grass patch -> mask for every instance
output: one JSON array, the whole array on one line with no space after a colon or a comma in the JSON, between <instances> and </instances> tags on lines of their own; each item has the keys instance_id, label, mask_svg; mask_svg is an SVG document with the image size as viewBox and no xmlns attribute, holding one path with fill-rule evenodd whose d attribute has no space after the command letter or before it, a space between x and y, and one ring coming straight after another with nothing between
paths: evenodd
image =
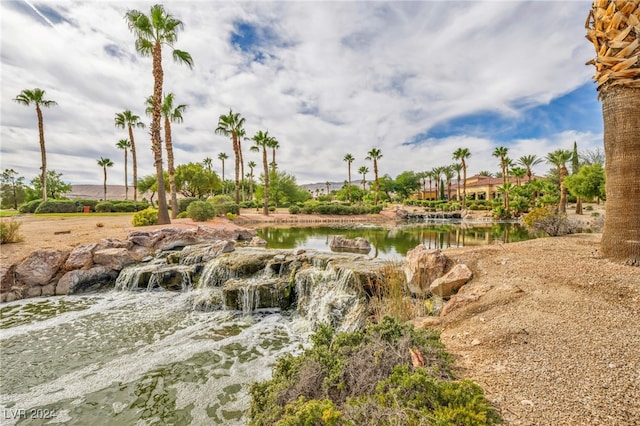
<instances>
[{"instance_id":1,"label":"grass patch","mask_svg":"<svg viewBox=\"0 0 640 426\"><path fill-rule=\"evenodd\" d=\"M0 217L12 217L20 214L20 212L16 210L0 210Z\"/></svg>"}]
</instances>

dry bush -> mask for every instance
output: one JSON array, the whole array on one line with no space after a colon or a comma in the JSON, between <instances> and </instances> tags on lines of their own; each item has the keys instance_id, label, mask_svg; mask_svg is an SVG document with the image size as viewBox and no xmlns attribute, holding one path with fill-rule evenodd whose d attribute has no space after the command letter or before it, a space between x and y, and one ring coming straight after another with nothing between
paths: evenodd
<instances>
[{"instance_id":1,"label":"dry bush","mask_svg":"<svg viewBox=\"0 0 640 426\"><path fill-rule=\"evenodd\" d=\"M19 230L21 223L12 219L7 221L0 221L0 244L14 243L23 241L23 236L19 234Z\"/></svg>"}]
</instances>

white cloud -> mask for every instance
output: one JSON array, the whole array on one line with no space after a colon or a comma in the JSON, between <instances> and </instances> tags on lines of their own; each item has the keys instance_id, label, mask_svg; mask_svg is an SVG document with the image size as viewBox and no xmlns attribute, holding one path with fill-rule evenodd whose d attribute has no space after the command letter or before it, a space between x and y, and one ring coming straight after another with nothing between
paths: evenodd
<instances>
[{"instance_id":1,"label":"white cloud","mask_svg":"<svg viewBox=\"0 0 640 426\"><path fill-rule=\"evenodd\" d=\"M185 163L232 152L229 140L213 133L219 116L230 108L246 117L247 135L267 128L281 142L277 157L281 169L296 175L300 183L346 180L346 164L341 160L348 151L357 158L353 166L365 165L366 152L375 146L381 149L380 173L394 176L405 170L425 170L451 162L452 152L461 145L472 150L471 170L498 169L491 152L500 142L469 135L427 140L419 145L403 145L436 124L461 115L492 111L518 116L521 106L543 104L588 82L593 71L583 64L593 55L584 35L584 23L590 2L507 2L170 2L165 8L185 23L175 47L191 52L195 62L193 71L172 62L165 48L165 91L175 93L177 102L188 104L184 123L173 126L177 162ZM76 2L46 3L70 21L52 26L21 11L8 2L2 2L2 33L1 168L13 168L29 179L37 174L40 162L35 111L11 101L22 89L40 87L60 106L44 110L49 168L60 172L72 183L102 183L102 173L95 161L102 155L115 161L108 183L123 184L122 153L114 145L127 134L113 125L114 114L128 108L144 118L144 100L152 91L151 62L135 53L134 40L123 18L128 6L148 13L150 2ZM581 150L598 144L601 136L575 130L510 144L513 158L526 154L540 155L578 140ZM234 25L239 20L268 27L278 43L261 46L266 59L259 63L229 44ZM154 173L147 130L135 130L139 156L139 176ZM259 161L246 144L245 159Z\"/></svg>"}]
</instances>

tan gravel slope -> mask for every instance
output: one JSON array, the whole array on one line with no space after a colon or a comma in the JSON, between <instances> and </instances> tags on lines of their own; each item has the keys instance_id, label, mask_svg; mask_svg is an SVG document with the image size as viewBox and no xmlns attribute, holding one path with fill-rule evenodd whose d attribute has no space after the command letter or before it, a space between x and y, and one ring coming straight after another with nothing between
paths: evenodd
<instances>
[{"instance_id":1,"label":"tan gravel slope","mask_svg":"<svg viewBox=\"0 0 640 426\"><path fill-rule=\"evenodd\" d=\"M475 379L485 388L488 396L500 409L507 424L520 425L640 425L640 269L614 264L601 258L598 252L599 234L580 234L559 238L549 238L469 250L450 250L449 255L459 254L459 258L472 266L476 276L456 298L468 301L444 317L443 342L457 358L457 365L463 376Z\"/></svg>"}]
</instances>

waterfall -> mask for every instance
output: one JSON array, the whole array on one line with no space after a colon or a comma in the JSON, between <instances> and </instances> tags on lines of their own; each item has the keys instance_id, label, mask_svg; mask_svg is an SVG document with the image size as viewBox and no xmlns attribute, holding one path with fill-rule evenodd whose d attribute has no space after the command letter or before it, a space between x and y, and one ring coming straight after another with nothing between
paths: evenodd
<instances>
[{"instance_id":1,"label":"waterfall","mask_svg":"<svg viewBox=\"0 0 640 426\"><path fill-rule=\"evenodd\" d=\"M115 283L115 290L124 291L131 291L140 288L147 288L154 272L167 263L163 260L157 259L149 263L127 266L119 274Z\"/></svg>"},{"instance_id":2,"label":"waterfall","mask_svg":"<svg viewBox=\"0 0 640 426\"><path fill-rule=\"evenodd\" d=\"M198 285L198 287L220 287L228 280L236 277L236 273L228 268L227 266L222 264L222 259L216 258L206 263L202 271Z\"/></svg>"}]
</instances>

